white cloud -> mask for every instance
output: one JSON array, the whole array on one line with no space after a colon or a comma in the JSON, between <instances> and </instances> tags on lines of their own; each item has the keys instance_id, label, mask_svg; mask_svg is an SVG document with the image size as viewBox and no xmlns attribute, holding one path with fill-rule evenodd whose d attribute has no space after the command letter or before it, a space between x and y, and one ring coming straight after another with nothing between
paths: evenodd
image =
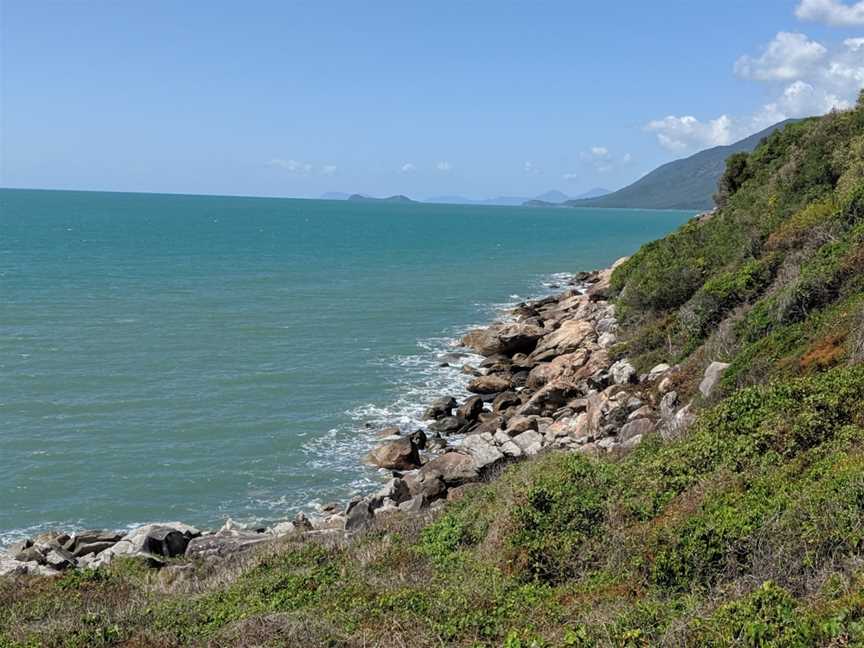
<instances>
[{"instance_id":1,"label":"white cloud","mask_svg":"<svg viewBox=\"0 0 864 648\"><path fill-rule=\"evenodd\" d=\"M536 175L540 173L540 171L531 161L526 161L523 166L524 172L529 175Z\"/></svg>"},{"instance_id":2,"label":"white cloud","mask_svg":"<svg viewBox=\"0 0 864 648\"><path fill-rule=\"evenodd\" d=\"M633 157L630 153L626 153L622 158L622 162L625 164L630 164L628 163L632 162Z\"/></svg>"},{"instance_id":3,"label":"white cloud","mask_svg":"<svg viewBox=\"0 0 864 648\"><path fill-rule=\"evenodd\" d=\"M321 170L321 174L329 176L335 174L337 167L334 165L324 165Z\"/></svg>"},{"instance_id":4,"label":"white cloud","mask_svg":"<svg viewBox=\"0 0 864 648\"><path fill-rule=\"evenodd\" d=\"M853 105L864 84L864 38L848 38L839 44L827 47L810 39L806 35L779 33L758 58L740 57L734 69L739 76L764 83L771 88L775 98L748 115L733 118L727 115L705 121L700 120L693 116L669 116L646 124L646 130L654 132L663 147L676 152L690 151L736 141L786 119L825 114L834 109L846 109Z\"/></svg>"},{"instance_id":5,"label":"white cloud","mask_svg":"<svg viewBox=\"0 0 864 648\"><path fill-rule=\"evenodd\" d=\"M763 81L789 81L797 79L806 74L825 57L828 51L822 44L811 40L804 34L796 33L780 32L765 48L761 56L756 58L746 55L739 58L736 62L734 68L737 75L742 78Z\"/></svg>"},{"instance_id":6,"label":"white cloud","mask_svg":"<svg viewBox=\"0 0 864 648\"><path fill-rule=\"evenodd\" d=\"M400 167L400 172L403 173L410 173L416 170L416 166L413 163L407 162Z\"/></svg>"},{"instance_id":7,"label":"white cloud","mask_svg":"<svg viewBox=\"0 0 864 648\"><path fill-rule=\"evenodd\" d=\"M801 0L795 11L796 16L802 20L818 22L833 26L844 27L864 25L864 1L853 2L850 6L838 0Z\"/></svg>"},{"instance_id":8,"label":"white cloud","mask_svg":"<svg viewBox=\"0 0 864 648\"><path fill-rule=\"evenodd\" d=\"M575 181L579 180L580 176L578 173L572 172L570 173L564 173L562 176L563 179L567 181Z\"/></svg>"},{"instance_id":9,"label":"white cloud","mask_svg":"<svg viewBox=\"0 0 864 648\"><path fill-rule=\"evenodd\" d=\"M592 156L600 158L604 158L609 156L609 150L605 147L599 146L595 146L591 148L591 152Z\"/></svg>"},{"instance_id":10,"label":"white cloud","mask_svg":"<svg viewBox=\"0 0 864 648\"><path fill-rule=\"evenodd\" d=\"M646 127L647 130L656 133L661 146L671 151L682 151L694 148L703 148L728 144L733 141L732 120L726 114L707 122L703 122L690 115L685 116L668 116L662 119L649 122Z\"/></svg>"},{"instance_id":11,"label":"white cloud","mask_svg":"<svg viewBox=\"0 0 864 648\"><path fill-rule=\"evenodd\" d=\"M439 161L436 165L436 170L443 172L449 172L452 168L451 164L447 161Z\"/></svg>"},{"instance_id":12,"label":"white cloud","mask_svg":"<svg viewBox=\"0 0 864 648\"><path fill-rule=\"evenodd\" d=\"M291 159L287 160L279 158L275 158L268 161L268 166L270 166L284 169L291 173L296 173L300 174L305 173L309 173L313 170L313 165L301 162Z\"/></svg>"}]
</instances>

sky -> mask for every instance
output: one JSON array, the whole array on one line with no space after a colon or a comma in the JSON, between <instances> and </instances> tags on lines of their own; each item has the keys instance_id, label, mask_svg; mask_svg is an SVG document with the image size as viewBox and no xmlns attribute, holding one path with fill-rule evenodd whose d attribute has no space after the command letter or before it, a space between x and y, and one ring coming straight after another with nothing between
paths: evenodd
<instances>
[{"instance_id":1,"label":"sky","mask_svg":"<svg viewBox=\"0 0 864 648\"><path fill-rule=\"evenodd\" d=\"M0 186L38 188L313 197L329 192L392 195L532 196L553 188L574 196L593 187L620 188L664 162L713 146L730 143L785 118L817 114L851 105L864 83L864 3L835 0L618 1L337 1L162 2L0 0Z\"/></svg>"}]
</instances>

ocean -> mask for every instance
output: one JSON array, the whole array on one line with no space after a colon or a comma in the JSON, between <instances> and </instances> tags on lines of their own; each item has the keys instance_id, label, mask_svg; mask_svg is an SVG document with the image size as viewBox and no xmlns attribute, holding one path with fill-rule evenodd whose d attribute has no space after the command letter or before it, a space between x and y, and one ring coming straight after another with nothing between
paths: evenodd
<instances>
[{"instance_id":1,"label":"ocean","mask_svg":"<svg viewBox=\"0 0 864 648\"><path fill-rule=\"evenodd\" d=\"M46 529L124 528L144 522L176 520L211 528L227 519L262 525L371 488L384 477L360 461L385 425L414 429L427 401L444 394L464 395L463 357L453 351L452 341L470 326L485 323L509 303L551 292L566 273L603 266L683 224L693 213L676 211L522 208L230 197L0 189L0 494L0 544Z\"/></svg>"}]
</instances>

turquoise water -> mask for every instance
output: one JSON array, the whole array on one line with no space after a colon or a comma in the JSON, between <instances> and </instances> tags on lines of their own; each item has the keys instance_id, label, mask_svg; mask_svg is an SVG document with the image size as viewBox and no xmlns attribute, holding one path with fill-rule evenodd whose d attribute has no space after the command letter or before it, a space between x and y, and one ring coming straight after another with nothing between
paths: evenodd
<instances>
[{"instance_id":1,"label":"turquoise water","mask_svg":"<svg viewBox=\"0 0 864 648\"><path fill-rule=\"evenodd\" d=\"M453 335L490 317L500 305L547 290L553 274L601 266L670 231L690 216L682 212L544 209L78 192L0 190L0 493L0 542L43 527L121 527L154 520L175 519L207 526L226 518L262 522L283 518L317 503L346 498L382 477L357 461L374 441L374 429L393 422L410 428L426 401L444 391L459 393L463 379L456 369L441 366Z\"/></svg>"}]
</instances>

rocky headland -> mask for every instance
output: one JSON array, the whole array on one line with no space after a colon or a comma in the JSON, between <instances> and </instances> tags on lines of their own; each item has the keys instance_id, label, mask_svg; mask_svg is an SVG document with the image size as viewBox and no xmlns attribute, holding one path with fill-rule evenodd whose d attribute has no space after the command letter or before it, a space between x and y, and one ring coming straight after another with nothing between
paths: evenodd
<instances>
[{"instance_id":1,"label":"rocky headland","mask_svg":"<svg viewBox=\"0 0 864 648\"><path fill-rule=\"evenodd\" d=\"M460 345L483 358L476 366L453 367L472 376L466 388L472 395L460 402L447 393L427 405L424 428L404 432L396 427L380 430L380 443L363 460L391 474L380 490L344 504L330 503L317 510L267 527L249 528L229 520L219 530L203 531L182 522L149 523L126 532L95 530L73 532L52 531L14 543L0 557L0 574L56 575L73 568L99 568L119 556L140 557L157 569L175 557L216 559L236 554L288 535L340 535L358 533L379 517L394 514L409 515L440 507L445 501L456 499L474 483L494 478L506 464L551 451L591 454L624 453L638 445L646 434L659 430L666 438L678 434L693 419L688 404L681 403L675 388L676 369L662 363L641 376L626 358L614 360L609 350L616 344L618 324L614 305L607 299L611 274L624 258L608 269L579 273L569 280L565 292L518 304L498 321L465 334ZM707 396L719 380L725 365L711 364L699 389Z\"/></svg>"}]
</instances>

